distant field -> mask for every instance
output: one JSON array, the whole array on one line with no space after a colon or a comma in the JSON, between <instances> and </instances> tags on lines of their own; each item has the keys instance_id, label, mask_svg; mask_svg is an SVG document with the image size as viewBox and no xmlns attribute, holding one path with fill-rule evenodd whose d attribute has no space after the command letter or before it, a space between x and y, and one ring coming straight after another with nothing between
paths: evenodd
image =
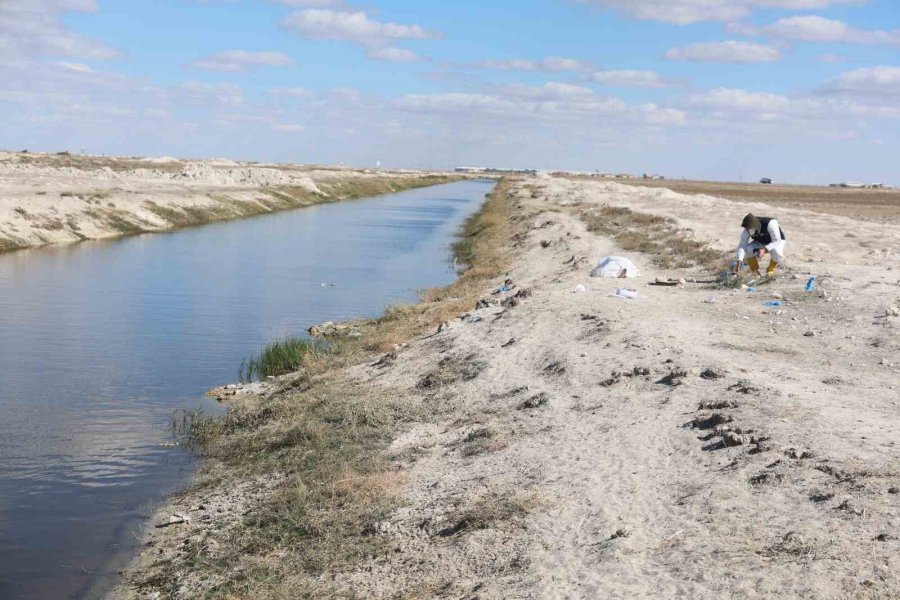
<instances>
[{"instance_id":1,"label":"distant field","mask_svg":"<svg viewBox=\"0 0 900 600\"><path fill-rule=\"evenodd\" d=\"M785 206L873 221L891 221L900 220L900 191L892 190L870 190L791 185L774 185L676 180L614 180L618 183L629 185L667 188L677 192L691 194L706 194L730 199L758 201L778 206Z\"/></svg>"}]
</instances>

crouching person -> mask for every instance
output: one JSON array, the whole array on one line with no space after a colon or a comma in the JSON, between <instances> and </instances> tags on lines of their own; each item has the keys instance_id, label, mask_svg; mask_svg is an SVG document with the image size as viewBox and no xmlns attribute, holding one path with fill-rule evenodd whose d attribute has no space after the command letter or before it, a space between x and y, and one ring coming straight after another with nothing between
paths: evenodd
<instances>
[{"instance_id":1,"label":"crouching person","mask_svg":"<svg viewBox=\"0 0 900 600\"><path fill-rule=\"evenodd\" d=\"M749 214L744 217L741 225L743 229L737 255L736 274L741 271L745 261L751 272L760 277L760 259L766 255L770 254L770 261L765 274L770 277L774 275L778 265L783 262L786 242L786 238L777 220L773 218L759 217Z\"/></svg>"}]
</instances>

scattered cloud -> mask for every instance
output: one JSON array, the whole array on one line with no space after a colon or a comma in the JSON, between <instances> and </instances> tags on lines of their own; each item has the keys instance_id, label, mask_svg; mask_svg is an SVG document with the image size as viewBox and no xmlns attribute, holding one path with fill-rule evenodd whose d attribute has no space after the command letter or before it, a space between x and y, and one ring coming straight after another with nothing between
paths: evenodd
<instances>
[{"instance_id":1,"label":"scattered cloud","mask_svg":"<svg viewBox=\"0 0 900 600\"><path fill-rule=\"evenodd\" d=\"M900 66L877 66L879 67L864 68L846 72L827 82L817 90L820 94L829 95L838 95L875 98L889 102L896 102L900 97Z\"/></svg>"},{"instance_id":2,"label":"scattered cloud","mask_svg":"<svg viewBox=\"0 0 900 600\"><path fill-rule=\"evenodd\" d=\"M280 87L268 89L268 93L271 95L299 99L307 99L315 96L314 92L302 87Z\"/></svg>"},{"instance_id":3,"label":"scattered cloud","mask_svg":"<svg viewBox=\"0 0 900 600\"><path fill-rule=\"evenodd\" d=\"M55 63L60 67L61 67L67 71L74 73L91 74L96 73L96 71L87 65L80 63L75 63L69 62L62 61Z\"/></svg>"},{"instance_id":4,"label":"scattered cloud","mask_svg":"<svg viewBox=\"0 0 900 600\"><path fill-rule=\"evenodd\" d=\"M399 40L427 40L441 37L441 33L429 31L417 24L405 25L375 20L364 11L345 11L322 9L307 9L292 13L280 21L283 27L308 39L348 41L370 47L388 46L391 42Z\"/></svg>"},{"instance_id":5,"label":"scattered cloud","mask_svg":"<svg viewBox=\"0 0 900 600\"><path fill-rule=\"evenodd\" d=\"M277 3L288 6L295 7L337 7L342 6L346 3L342 0L275 0Z\"/></svg>"},{"instance_id":6,"label":"scattered cloud","mask_svg":"<svg viewBox=\"0 0 900 600\"><path fill-rule=\"evenodd\" d=\"M766 36L786 40L817 42L838 42L874 45L900 45L900 30L866 30L853 27L842 21L813 15L784 18L779 20L772 24L760 27L744 24L733 24L728 27L730 31L741 35Z\"/></svg>"},{"instance_id":7,"label":"scattered cloud","mask_svg":"<svg viewBox=\"0 0 900 600\"><path fill-rule=\"evenodd\" d=\"M272 125L272 129L283 132L294 133L305 131L305 126L298 124L287 124L280 123Z\"/></svg>"},{"instance_id":8,"label":"scattered cloud","mask_svg":"<svg viewBox=\"0 0 900 600\"><path fill-rule=\"evenodd\" d=\"M226 83L213 84L197 81L186 81L179 86L180 90L190 99L194 101L206 104L206 103L213 102L225 105L238 106L243 104L244 100L242 89L238 85Z\"/></svg>"},{"instance_id":9,"label":"scattered cloud","mask_svg":"<svg viewBox=\"0 0 900 600\"><path fill-rule=\"evenodd\" d=\"M372 48L366 53L371 59L389 62L417 62L425 60L423 57L410 50L393 47L386 47L382 48Z\"/></svg>"},{"instance_id":10,"label":"scattered cloud","mask_svg":"<svg viewBox=\"0 0 900 600\"><path fill-rule=\"evenodd\" d=\"M520 59L504 60L499 61L495 60L489 60L476 63L472 65L478 68L509 71L544 72L548 72L552 73L556 72L579 71L587 70L592 68L591 64L585 61L570 58L554 57L548 57L538 61L524 60Z\"/></svg>"},{"instance_id":11,"label":"scattered cloud","mask_svg":"<svg viewBox=\"0 0 900 600\"><path fill-rule=\"evenodd\" d=\"M103 42L77 34L63 25L61 15L71 12L94 13L99 9L95 0L0 0L0 53L6 61L16 57L33 58L40 56L77 57L85 59L105 60L119 58L121 53Z\"/></svg>"},{"instance_id":12,"label":"scattered cloud","mask_svg":"<svg viewBox=\"0 0 900 600\"><path fill-rule=\"evenodd\" d=\"M772 62L779 60L781 56L780 50L774 46L740 41L723 41L717 42L700 43L669 49L665 54L665 59L672 60L702 62L740 63L745 64Z\"/></svg>"},{"instance_id":13,"label":"scattered cloud","mask_svg":"<svg viewBox=\"0 0 900 600\"><path fill-rule=\"evenodd\" d=\"M189 66L197 69L223 72L242 73L262 66L288 66L294 63L286 53L278 52L250 52L242 50L230 50L215 54L211 56L193 61Z\"/></svg>"},{"instance_id":14,"label":"scattered cloud","mask_svg":"<svg viewBox=\"0 0 900 600\"><path fill-rule=\"evenodd\" d=\"M866 0L576 0L580 3L599 6L621 12L630 17L642 20L648 20L683 25L709 21L734 22L748 15L756 8L772 8L790 10L820 9L843 4L858 4Z\"/></svg>"},{"instance_id":15,"label":"scattered cloud","mask_svg":"<svg viewBox=\"0 0 900 600\"><path fill-rule=\"evenodd\" d=\"M629 70L604 70L602 71L595 71L590 74L590 79L595 82L607 85L621 87L663 88L671 85L666 81L657 73L653 71Z\"/></svg>"}]
</instances>

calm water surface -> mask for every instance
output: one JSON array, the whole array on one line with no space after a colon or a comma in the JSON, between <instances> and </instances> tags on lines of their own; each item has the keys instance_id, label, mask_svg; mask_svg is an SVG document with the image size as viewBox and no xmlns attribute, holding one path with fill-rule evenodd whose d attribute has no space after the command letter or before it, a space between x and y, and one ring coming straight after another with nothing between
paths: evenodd
<instances>
[{"instance_id":1,"label":"calm water surface","mask_svg":"<svg viewBox=\"0 0 900 600\"><path fill-rule=\"evenodd\" d=\"M449 245L459 224L477 209L491 185L485 182L462 182L366 200L321 206L165 234L0 255L0 599L48 599L96 596L135 546L135 532L152 504L187 482L195 464L183 451L168 447L168 416L176 409L201 406L216 409L202 395L208 388L235 380L241 360L275 337L299 333L318 322L375 315L392 302L413 300L417 289L449 283L454 275L448 265Z\"/></svg>"}]
</instances>

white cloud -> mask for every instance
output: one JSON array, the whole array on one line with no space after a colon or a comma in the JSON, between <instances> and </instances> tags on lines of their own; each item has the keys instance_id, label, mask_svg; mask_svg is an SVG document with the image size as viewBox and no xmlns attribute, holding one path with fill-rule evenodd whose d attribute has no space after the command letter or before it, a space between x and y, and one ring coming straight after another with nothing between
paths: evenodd
<instances>
[{"instance_id":1,"label":"white cloud","mask_svg":"<svg viewBox=\"0 0 900 600\"><path fill-rule=\"evenodd\" d=\"M668 83L657 73L653 71L627 70L606 70L591 72L590 79L595 82L613 86L626 87L661 88L667 87Z\"/></svg>"},{"instance_id":2,"label":"white cloud","mask_svg":"<svg viewBox=\"0 0 900 600\"><path fill-rule=\"evenodd\" d=\"M283 132L293 133L305 131L305 126L298 124L284 124L280 123L278 124L273 124L272 129Z\"/></svg>"},{"instance_id":3,"label":"white cloud","mask_svg":"<svg viewBox=\"0 0 900 600\"><path fill-rule=\"evenodd\" d=\"M345 4L343 0L275 0L280 4L293 7L333 7L342 6Z\"/></svg>"},{"instance_id":4,"label":"white cloud","mask_svg":"<svg viewBox=\"0 0 900 600\"><path fill-rule=\"evenodd\" d=\"M736 41L699 43L670 49L665 53L665 58L671 60L703 62L743 63L745 64L778 61L781 56L779 49L768 45Z\"/></svg>"},{"instance_id":5,"label":"white cloud","mask_svg":"<svg viewBox=\"0 0 900 600\"><path fill-rule=\"evenodd\" d=\"M76 73L91 74L96 73L96 71L90 67L84 64L80 63L75 63L69 62L61 61L56 63L57 65L70 72Z\"/></svg>"},{"instance_id":6,"label":"white cloud","mask_svg":"<svg viewBox=\"0 0 900 600\"><path fill-rule=\"evenodd\" d=\"M813 15L784 18L763 27L741 24L734 24L729 27L732 32L744 35L762 35L787 40L818 42L841 42L874 45L900 45L900 30L865 30L853 27L842 21Z\"/></svg>"},{"instance_id":7,"label":"white cloud","mask_svg":"<svg viewBox=\"0 0 900 600\"><path fill-rule=\"evenodd\" d=\"M402 109L419 112L454 113L470 113L475 112L511 115L515 114L516 104L510 101L494 96L478 94L458 93L445 93L443 94L417 95L408 95L399 99L396 104Z\"/></svg>"},{"instance_id":8,"label":"white cloud","mask_svg":"<svg viewBox=\"0 0 900 600\"><path fill-rule=\"evenodd\" d=\"M189 66L197 69L226 72L245 72L251 69L263 66L290 66L293 62L290 57L281 52L250 52L242 50L230 50L215 54L211 56L193 61Z\"/></svg>"},{"instance_id":9,"label":"white cloud","mask_svg":"<svg viewBox=\"0 0 900 600\"><path fill-rule=\"evenodd\" d=\"M440 37L439 33L429 31L417 24L405 25L374 20L364 11L342 11L323 9L307 9L290 14L281 21L282 26L308 39L349 41L368 46L384 46L394 40L426 40Z\"/></svg>"},{"instance_id":10,"label":"white cloud","mask_svg":"<svg viewBox=\"0 0 900 600\"><path fill-rule=\"evenodd\" d=\"M372 48L366 53L371 59L389 62L418 62L425 59L414 52L407 49L403 49L394 47L385 47L383 48Z\"/></svg>"},{"instance_id":11,"label":"white cloud","mask_svg":"<svg viewBox=\"0 0 900 600\"><path fill-rule=\"evenodd\" d=\"M758 8L776 8L792 10L809 9L819 9L842 4L857 4L865 0L577 0L581 3L595 5L619 11L633 18L685 25L705 21L736 21L746 16Z\"/></svg>"},{"instance_id":12,"label":"white cloud","mask_svg":"<svg viewBox=\"0 0 900 600\"><path fill-rule=\"evenodd\" d=\"M244 100L242 91L240 87L234 84L223 83L217 84L213 84L197 81L186 81L179 86L181 91L185 93L189 99L202 103L216 102L225 105L238 106L243 104Z\"/></svg>"},{"instance_id":13,"label":"white cloud","mask_svg":"<svg viewBox=\"0 0 900 600\"><path fill-rule=\"evenodd\" d=\"M305 88L299 87L289 87L287 88L271 88L268 93L275 96L279 96L300 99L307 99L316 96L313 92Z\"/></svg>"},{"instance_id":14,"label":"white cloud","mask_svg":"<svg viewBox=\"0 0 900 600\"><path fill-rule=\"evenodd\" d=\"M826 63L838 63L846 61L845 57L840 55L829 53L818 55L817 60Z\"/></svg>"},{"instance_id":15,"label":"white cloud","mask_svg":"<svg viewBox=\"0 0 900 600\"><path fill-rule=\"evenodd\" d=\"M495 90L501 95L522 98L558 100L562 99L583 98L595 95L594 91L588 88L563 83L551 82L539 87L531 86L520 84L511 84L499 87Z\"/></svg>"},{"instance_id":16,"label":"white cloud","mask_svg":"<svg viewBox=\"0 0 900 600\"><path fill-rule=\"evenodd\" d=\"M67 56L101 60L112 59L120 57L119 51L99 41L79 35L66 28L61 21L61 15L67 12L93 13L99 10L95 0L0 0L0 56L7 60L17 57L33 58L37 56Z\"/></svg>"},{"instance_id":17,"label":"white cloud","mask_svg":"<svg viewBox=\"0 0 900 600\"><path fill-rule=\"evenodd\" d=\"M762 92L754 92L740 89L718 88L708 91L691 94L684 102L685 106L693 109L724 110L735 113L746 112L766 114L781 114L789 111L793 104L788 97Z\"/></svg>"},{"instance_id":18,"label":"white cloud","mask_svg":"<svg viewBox=\"0 0 900 600\"><path fill-rule=\"evenodd\" d=\"M556 72L579 71L593 68L588 62L570 58L554 57L548 57L537 61L517 59L499 61L493 60L482 61L473 65L478 68L511 71L544 72Z\"/></svg>"},{"instance_id":19,"label":"white cloud","mask_svg":"<svg viewBox=\"0 0 900 600\"><path fill-rule=\"evenodd\" d=\"M845 72L821 86L818 91L824 94L836 94L848 96L871 97L895 102L900 96L900 66L879 66Z\"/></svg>"}]
</instances>

